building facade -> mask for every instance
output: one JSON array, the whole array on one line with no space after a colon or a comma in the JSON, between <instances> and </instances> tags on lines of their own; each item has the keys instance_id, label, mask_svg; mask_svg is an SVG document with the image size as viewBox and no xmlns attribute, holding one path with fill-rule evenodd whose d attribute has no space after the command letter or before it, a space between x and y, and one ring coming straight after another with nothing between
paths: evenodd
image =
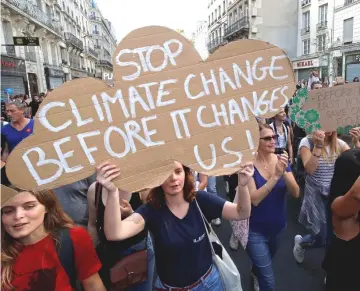
<instances>
[{"instance_id":1,"label":"building facade","mask_svg":"<svg viewBox=\"0 0 360 291\"><path fill-rule=\"evenodd\" d=\"M293 60L293 65L298 81L307 80L312 70L318 70L322 81L329 84L331 86L336 77L340 76L350 82L356 77L360 76L360 0L321 0L317 1L313 0L301 0L298 4L299 8L298 19L298 38L297 57Z\"/></svg>"},{"instance_id":2,"label":"building facade","mask_svg":"<svg viewBox=\"0 0 360 291\"><path fill-rule=\"evenodd\" d=\"M207 21L199 21L197 25L197 29L193 35L192 43L193 41L194 46L197 50L204 61L209 56L209 52L207 47L208 31L208 25Z\"/></svg>"},{"instance_id":3,"label":"building facade","mask_svg":"<svg viewBox=\"0 0 360 291\"><path fill-rule=\"evenodd\" d=\"M114 52L116 48L116 42L115 33L111 22L104 18L100 10L96 4L92 3L91 8L90 14L91 28L91 35L94 45L95 50L98 55L98 60L96 64L96 74L95 72L97 78L103 78L110 75L113 70L112 57Z\"/></svg>"},{"instance_id":4,"label":"building facade","mask_svg":"<svg viewBox=\"0 0 360 291\"><path fill-rule=\"evenodd\" d=\"M94 77L96 72L96 65L99 61L99 53L95 51L94 42L91 33L92 27L90 17L91 4L90 0L1 0L1 13L2 26L0 34L2 62L1 67L1 98L5 97L4 89L13 89L14 95L22 94L35 95L56 88L64 82L77 78L90 76ZM40 46L14 46L13 37L17 36L26 37L38 37Z\"/></svg>"},{"instance_id":5,"label":"building facade","mask_svg":"<svg viewBox=\"0 0 360 291\"><path fill-rule=\"evenodd\" d=\"M243 39L258 39L266 41L278 46L283 49L290 58L296 56L297 18L297 0L270 1L260 0L209 0L208 7L208 49L211 54L222 45L234 40Z\"/></svg>"}]
</instances>

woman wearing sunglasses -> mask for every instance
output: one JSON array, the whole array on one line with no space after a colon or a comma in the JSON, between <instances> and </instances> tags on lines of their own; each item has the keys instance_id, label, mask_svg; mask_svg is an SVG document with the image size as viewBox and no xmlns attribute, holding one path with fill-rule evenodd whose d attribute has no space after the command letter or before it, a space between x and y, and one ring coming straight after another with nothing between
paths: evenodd
<instances>
[{"instance_id":1,"label":"woman wearing sunglasses","mask_svg":"<svg viewBox=\"0 0 360 291\"><path fill-rule=\"evenodd\" d=\"M246 250L253 264L252 271L254 282L254 289L264 291L275 290L275 279L272 266L272 260L277 250L280 234L286 229L286 194L287 192L297 199L300 191L290 168L288 154L285 152L279 155L274 154L277 142L277 136L269 125L259 123L260 137L259 145L257 155L254 162L255 170L253 178L249 181L248 188L250 193L252 205L251 214L249 224L249 233L248 242Z\"/></svg>"}]
</instances>

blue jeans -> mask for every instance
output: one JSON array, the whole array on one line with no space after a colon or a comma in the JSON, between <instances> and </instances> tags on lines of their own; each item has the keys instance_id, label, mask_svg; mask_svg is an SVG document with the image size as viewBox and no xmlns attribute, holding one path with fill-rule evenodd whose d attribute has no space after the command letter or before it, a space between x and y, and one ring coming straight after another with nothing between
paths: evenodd
<instances>
[{"instance_id":1,"label":"blue jeans","mask_svg":"<svg viewBox=\"0 0 360 291\"><path fill-rule=\"evenodd\" d=\"M213 265L210 273L200 284L195 287L191 289L188 290L191 291L221 291L223 290L222 285L222 281L220 277L219 271L215 265ZM155 286L154 290L157 290L157 288L161 290L166 290L171 291L173 288L177 288L175 287L171 287L166 285L162 283L159 277L158 276L155 282Z\"/></svg>"},{"instance_id":2,"label":"blue jeans","mask_svg":"<svg viewBox=\"0 0 360 291\"><path fill-rule=\"evenodd\" d=\"M216 177L210 176L208 176L207 192L211 194L217 195L216 182Z\"/></svg>"},{"instance_id":3,"label":"blue jeans","mask_svg":"<svg viewBox=\"0 0 360 291\"><path fill-rule=\"evenodd\" d=\"M153 278L155 265L155 261L154 250L151 236L148 234L147 242L148 258L148 279L142 283L140 284L134 285L134 286L127 289L127 291L151 291L152 289ZM129 255L137 251L142 250L145 248L145 240L131 247L123 253L125 254L123 255Z\"/></svg>"},{"instance_id":4,"label":"blue jeans","mask_svg":"<svg viewBox=\"0 0 360 291\"><path fill-rule=\"evenodd\" d=\"M278 248L279 239L283 231L276 235L266 236L260 233L254 232L250 230L249 231L248 243L246 249L247 253L251 260L253 265L252 271L258 280L260 288L260 291L275 291L275 278L272 266L272 260L275 255Z\"/></svg>"}]
</instances>

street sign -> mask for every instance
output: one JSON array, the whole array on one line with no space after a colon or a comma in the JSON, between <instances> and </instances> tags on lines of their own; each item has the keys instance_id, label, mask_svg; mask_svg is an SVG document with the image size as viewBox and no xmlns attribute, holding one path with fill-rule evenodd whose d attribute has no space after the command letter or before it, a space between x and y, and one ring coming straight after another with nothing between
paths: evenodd
<instances>
[{"instance_id":1,"label":"street sign","mask_svg":"<svg viewBox=\"0 0 360 291\"><path fill-rule=\"evenodd\" d=\"M4 91L5 94L9 95L13 95L14 93L14 89L12 88L5 88Z\"/></svg>"},{"instance_id":2,"label":"street sign","mask_svg":"<svg viewBox=\"0 0 360 291\"><path fill-rule=\"evenodd\" d=\"M39 46L39 38L37 37L13 37L14 45L15 46Z\"/></svg>"}]
</instances>

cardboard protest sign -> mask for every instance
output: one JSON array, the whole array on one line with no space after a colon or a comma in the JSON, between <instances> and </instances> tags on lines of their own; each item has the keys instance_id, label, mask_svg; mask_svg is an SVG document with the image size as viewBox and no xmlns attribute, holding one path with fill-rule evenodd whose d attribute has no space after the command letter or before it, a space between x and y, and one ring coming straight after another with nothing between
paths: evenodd
<instances>
[{"instance_id":1,"label":"cardboard protest sign","mask_svg":"<svg viewBox=\"0 0 360 291\"><path fill-rule=\"evenodd\" d=\"M12 198L19 192L11 188L7 187L6 186L1 184L1 207L2 207Z\"/></svg>"},{"instance_id":2,"label":"cardboard protest sign","mask_svg":"<svg viewBox=\"0 0 360 291\"><path fill-rule=\"evenodd\" d=\"M7 173L12 183L25 188L51 188L75 182L94 173L94 167L107 159L121 167L122 175L116 182L116 186L132 191L158 186L166 179L173 168L173 161L178 161L199 172L212 175L230 174L238 170L241 163L251 160L259 139L258 127L254 116L271 117L286 105L295 88L295 79L290 61L281 49L270 44L256 40L243 40L231 43L219 49L204 62L191 43L180 34L168 28L154 26L138 29L128 34L118 46L113 56L114 70L114 79L111 87L100 80L89 78L67 82L49 94L39 109L35 121L34 134L22 142L10 155L7 166Z\"/></svg>"},{"instance_id":3,"label":"cardboard protest sign","mask_svg":"<svg viewBox=\"0 0 360 291\"><path fill-rule=\"evenodd\" d=\"M305 89L299 90L297 96L293 98L293 103L290 107L289 113L292 120L297 123L298 126L305 129L307 133L311 133L316 130L321 129L325 131L337 131L346 135L351 128L360 125L360 83L350 83L352 84L340 85L328 88L313 90L309 92Z\"/></svg>"}]
</instances>

